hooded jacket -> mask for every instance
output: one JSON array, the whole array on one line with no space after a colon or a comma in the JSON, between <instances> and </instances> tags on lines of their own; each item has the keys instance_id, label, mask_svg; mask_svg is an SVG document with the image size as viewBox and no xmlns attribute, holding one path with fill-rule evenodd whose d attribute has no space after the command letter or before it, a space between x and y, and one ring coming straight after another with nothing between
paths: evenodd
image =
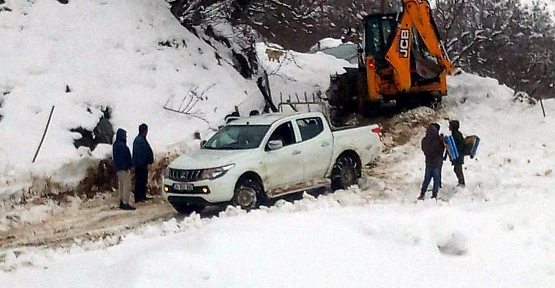
<instances>
[{"instance_id":1,"label":"hooded jacket","mask_svg":"<svg viewBox=\"0 0 555 288\"><path fill-rule=\"evenodd\" d=\"M459 121L455 120L451 120L449 124L451 130L451 134L455 143L457 150L460 154L459 158L452 160L453 165L454 164L464 164L464 156L462 155L462 151L464 151L465 142L462 134L459 130L460 125Z\"/></svg>"},{"instance_id":2,"label":"hooded jacket","mask_svg":"<svg viewBox=\"0 0 555 288\"><path fill-rule=\"evenodd\" d=\"M117 130L116 139L113 145L113 153L114 165L117 171L122 171L129 170L133 165L130 151L126 144L126 134L127 134L125 130L121 128Z\"/></svg>"},{"instance_id":3,"label":"hooded jacket","mask_svg":"<svg viewBox=\"0 0 555 288\"><path fill-rule=\"evenodd\" d=\"M427 129L425 137L421 140L421 148L424 153L426 161L426 167L434 169L439 168L442 164L443 159L444 145L442 140L437 129L434 125L429 125Z\"/></svg>"},{"instance_id":4,"label":"hooded jacket","mask_svg":"<svg viewBox=\"0 0 555 288\"><path fill-rule=\"evenodd\" d=\"M153 152L145 136L140 134L136 136L133 145L133 163L135 168L146 168L150 164L152 164L154 159L153 156Z\"/></svg>"}]
</instances>

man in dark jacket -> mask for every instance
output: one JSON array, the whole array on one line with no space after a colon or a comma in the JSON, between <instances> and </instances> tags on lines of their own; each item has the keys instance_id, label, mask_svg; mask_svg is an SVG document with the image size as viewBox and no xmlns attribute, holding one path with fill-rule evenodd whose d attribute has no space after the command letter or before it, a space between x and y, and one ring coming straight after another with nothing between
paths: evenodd
<instances>
[{"instance_id":1,"label":"man in dark jacket","mask_svg":"<svg viewBox=\"0 0 555 288\"><path fill-rule=\"evenodd\" d=\"M454 171L457 177L458 181L458 186L465 187L465 180L463 172L464 157L463 153L465 144L464 138L462 134L459 130L460 124L458 120L453 120L449 122L449 130L450 130L458 152L459 152L459 158L451 160L452 164L454 167Z\"/></svg>"},{"instance_id":2,"label":"man in dark jacket","mask_svg":"<svg viewBox=\"0 0 555 288\"><path fill-rule=\"evenodd\" d=\"M148 175L148 165L153 164L153 152L146 138L148 131L148 126L144 123L139 126L139 133L136 137L133 144L133 161L135 169L135 191L134 191L136 203L143 202L152 198L146 196L147 189Z\"/></svg>"},{"instance_id":3,"label":"man in dark jacket","mask_svg":"<svg viewBox=\"0 0 555 288\"><path fill-rule=\"evenodd\" d=\"M442 188L442 172L443 160L439 168L440 175L439 180L439 188ZM441 130L440 125L437 123L430 123L430 125L432 125L437 128L438 132ZM444 151L443 161L444 160L445 160L446 155ZM443 137L443 134L440 134L440 137Z\"/></svg>"},{"instance_id":4,"label":"man in dark jacket","mask_svg":"<svg viewBox=\"0 0 555 288\"><path fill-rule=\"evenodd\" d=\"M427 129L426 135L421 142L421 147L425 157L426 166L424 180L422 184L420 196L419 195L418 200L424 200L426 191L432 178L434 180L432 192L432 198L436 199L438 193L440 182L440 176L443 159L444 144L438 130L434 124L430 124Z\"/></svg>"},{"instance_id":5,"label":"man in dark jacket","mask_svg":"<svg viewBox=\"0 0 555 288\"><path fill-rule=\"evenodd\" d=\"M114 165L117 172L118 184L118 192L119 208L125 210L135 210L135 208L130 205L131 176L130 168L131 169L133 165L130 151L126 144L127 136L127 132L123 129L118 129L116 135L116 139L113 145L113 155Z\"/></svg>"}]
</instances>

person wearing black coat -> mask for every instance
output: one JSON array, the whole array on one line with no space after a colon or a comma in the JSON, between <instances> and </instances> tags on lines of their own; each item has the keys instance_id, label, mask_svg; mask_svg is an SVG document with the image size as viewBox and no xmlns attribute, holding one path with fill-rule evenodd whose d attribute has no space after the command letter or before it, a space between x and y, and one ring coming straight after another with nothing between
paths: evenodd
<instances>
[{"instance_id":1,"label":"person wearing black coat","mask_svg":"<svg viewBox=\"0 0 555 288\"><path fill-rule=\"evenodd\" d=\"M133 162L135 169L135 191L134 191L136 203L143 202L152 198L146 196L148 179L148 165L152 164L154 159L153 156L153 152L146 138L148 131L148 126L144 123L139 126L139 133L136 137L133 143Z\"/></svg>"},{"instance_id":2,"label":"person wearing black coat","mask_svg":"<svg viewBox=\"0 0 555 288\"><path fill-rule=\"evenodd\" d=\"M116 139L113 145L113 154L114 166L117 172L118 186L118 194L119 208L125 210L136 210L130 204L131 176L131 169L133 165L130 151L126 143L127 138L127 134L125 130L121 128L117 130Z\"/></svg>"},{"instance_id":3,"label":"person wearing black coat","mask_svg":"<svg viewBox=\"0 0 555 288\"><path fill-rule=\"evenodd\" d=\"M428 126L425 137L421 140L421 147L425 157L425 163L426 163L424 180L422 184L420 196L419 195L418 200L424 200L426 191L432 179L433 179L432 198L436 199L438 194L441 176L441 170L443 159L443 153L445 148L442 137L439 132L435 123L433 123Z\"/></svg>"},{"instance_id":4,"label":"person wearing black coat","mask_svg":"<svg viewBox=\"0 0 555 288\"><path fill-rule=\"evenodd\" d=\"M441 190L442 186L442 172L443 160L439 168L440 175L439 180L439 187ZM437 128L437 129L439 132L441 128L439 124L437 123L430 123L430 125L432 125ZM446 155L444 151L443 161L444 160L446 159ZM440 134L440 136L441 138L443 134ZM443 138L442 140L444 140Z\"/></svg>"},{"instance_id":5,"label":"person wearing black coat","mask_svg":"<svg viewBox=\"0 0 555 288\"><path fill-rule=\"evenodd\" d=\"M454 167L454 171L456 176L458 180L458 186L465 187L465 180L463 170L464 159L464 155L462 155L462 151L464 151L465 142L462 134L459 130L460 124L458 120L453 120L449 122L449 128L457 149L459 152L459 158L451 160L452 164Z\"/></svg>"}]
</instances>

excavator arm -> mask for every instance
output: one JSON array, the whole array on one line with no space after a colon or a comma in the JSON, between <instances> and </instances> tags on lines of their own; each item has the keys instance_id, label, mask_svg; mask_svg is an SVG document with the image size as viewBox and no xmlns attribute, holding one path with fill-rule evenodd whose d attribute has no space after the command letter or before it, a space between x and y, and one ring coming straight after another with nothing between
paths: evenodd
<instances>
[{"instance_id":1,"label":"excavator arm","mask_svg":"<svg viewBox=\"0 0 555 288\"><path fill-rule=\"evenodd\" d=\"M393 67L396 72L394 76L396 87L399 92L409 92L413 83L413 79L412 75L417 74L424 78L432 78L443 74L441 78L445 78L444 75L452 73L454 68L447 56L440 41L438 32L433 19L428 1L422 0L402 0L404 10L401 17L397 31L389 48L385 58ZM411 51L414 47L425 46L427 55L422 55L420 51Z\"/></svg>"}]
</instances>

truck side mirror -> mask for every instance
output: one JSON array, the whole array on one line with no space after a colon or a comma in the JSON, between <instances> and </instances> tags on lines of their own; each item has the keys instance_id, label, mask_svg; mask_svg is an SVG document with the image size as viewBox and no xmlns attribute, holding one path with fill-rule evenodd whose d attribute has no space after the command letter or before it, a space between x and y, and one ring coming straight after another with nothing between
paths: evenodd
<instances>
[{"instance_id":1,"label":"truck side mirror","mask_svg":"<svg viewBox=\"0 0 555 288\"><path fill-rule=\"evenodd\" d=\"M207 140L201 140L200 143L200 147L202 148L207 142Z\"/></svg>"},{"instance_id":2,"label":"truck side mirror","mask_svg":"<svg viewBox=\"0 0 555 288\"><path fill-rule=\"evenodd\" d=\"M283 147L283 143L282 140L270 140L268 143L268 149L271 150L275 150L279 149Z\"/></svg>"}]
</instances>

